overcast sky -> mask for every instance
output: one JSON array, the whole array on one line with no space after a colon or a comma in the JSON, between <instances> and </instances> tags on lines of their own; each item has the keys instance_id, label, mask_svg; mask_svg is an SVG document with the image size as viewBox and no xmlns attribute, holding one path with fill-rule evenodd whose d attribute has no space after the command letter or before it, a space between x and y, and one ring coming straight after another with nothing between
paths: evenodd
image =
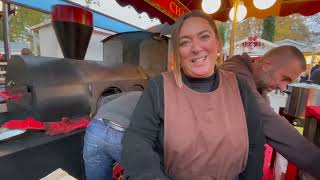
<instances>
[{"instance_id":1,"label":"overcast sky","mask_svg":"<svg viewBox=\"0 0 320 180\"><path fill-rule=\"evenodd\" d=\"M115 18L125 22L139 27L143 29L146 29L150 27L161 23L158 19L150 19L146 13L143 13L139 14L135 11L133 7L129 6L125 7L121 7L115 0L93 0L93 3L89 6L90 8L100 12L107 15ZM79 4L80 4L84 6L88 6L87 5L85 0L69 0Z\"/></svg>"}]
</instances>

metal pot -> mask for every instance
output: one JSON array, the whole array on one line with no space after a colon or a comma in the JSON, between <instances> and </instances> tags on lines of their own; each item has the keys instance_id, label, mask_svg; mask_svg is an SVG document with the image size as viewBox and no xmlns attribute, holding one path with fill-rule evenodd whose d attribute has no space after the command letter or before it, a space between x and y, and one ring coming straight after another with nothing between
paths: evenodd
<instances>
[{"instance_id":1,"label":"metal pot","mask_svg":"<svg viewBox=\"0 0 320 180\"><path fill-rule=\"evenodd\" d=\"M287 91L288 97L286 103L285 109L285 113L289 115L297 118L304 119L305 107L311 105L320 105L320 85L315 84L301 83L293 83L288 85L288 89Z\"/></svg>"}]
</instances>

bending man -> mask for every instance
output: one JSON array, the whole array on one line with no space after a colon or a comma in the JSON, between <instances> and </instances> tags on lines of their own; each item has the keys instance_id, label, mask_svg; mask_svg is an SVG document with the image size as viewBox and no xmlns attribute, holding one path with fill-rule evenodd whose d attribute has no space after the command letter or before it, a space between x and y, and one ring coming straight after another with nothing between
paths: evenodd
<instances>
[{"instance_id":1,"label":"bending man","mask_svg":"<svg viewBox=\"0 0 320 180\"><path fill-rule=\"evenodd\" d=\"M312 144L295 130L288 120L281 116L276 114L264 97L268 91L278 89L285 90L288 83L289 83L296 79L306 68L306 64L304 56L298 49L293 46L282 46L271 49L257 62L253 64L248 55L244 54L235 56L223 63L220 67L220 69L233 72L240 78L245 80L251 89L256 98L262 113L260 117L264 125L264 133L267 139L267 143L271 145L274 149L284 156L288 160L318 179L320 179L320 149Z\"/></svg>"}]
</instances>

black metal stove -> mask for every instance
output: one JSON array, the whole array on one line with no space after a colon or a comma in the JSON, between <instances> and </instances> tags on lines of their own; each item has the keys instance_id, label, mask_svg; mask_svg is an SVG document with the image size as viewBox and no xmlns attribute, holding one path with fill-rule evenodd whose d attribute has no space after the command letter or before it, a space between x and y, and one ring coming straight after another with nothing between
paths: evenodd
<instances>
[{"instance_id":1,"label":"black metal stove","mask_svg":"<svg viewBox=\"0 0 320 180\"><path fill-rule=\"evenodd\" d=\"M56 121L66 116L72 119L80 117L88 117L96 112L97 107L102 97L120 92L135 90L142 90L145 86L148 80L148 76L144 69L140 67L140 61L136 59L143 55L148 49L135 49L130 57L132 61L122 61L125 62L134 62L133 65L115 64L111 66L104 62L84 61L79 59L84 57L87 46L89 35L83 36L79 33L75 37L76 32L80 32L82 27L87 31L93 28L84 26L90 26L92 15L83 9L77 7L62 5L58 5L53 8L53 20L58 37L59 43L65 58L60 58L25 56L15 56L8 62L6 82L7 86L5 90L20 94L21 98L7 101L8 108L8 112L0 115L1 119L9 120L14 119L23 119L30 116L41 121ZM27 180L39 179L50 173L58 168L62 168L73 176L79 179L83 179L82 150L84 130L80 130L75 132L58 136L48 136L43 132L36 132L30 131L26 134L16 138L0 142L0 179L23 179ZM167 51L155 51L154 56L166 57L160 60L166 65L155 68L157 72L166 70ZM125 53L130 54L130 46L139 47L141 42L145 42L140 40L133 43L129 46L123 46L123 51L114 53ZM168 40L164 38L161 47L166 49ZM136 33L130 33L128 41L134 40ZM149 65L143 67L150 67L147 71L152 74L154 67ZM116 35L117 37L128 37L125 33L120 35ZM151 56L148 52L148 56L144 56L146 61ZM81 45L82 50L77 49L78 45ZM107 38L112 42L113 37ZM70 33L66 35L60 35L64 33ZM147 38L153 37L151 36L144 36ZM81 54L77 54L80 50ZM70 21L68 24L68 17ZM109 43L105 41L104 44Z\"/></svg>"}]
</instances>

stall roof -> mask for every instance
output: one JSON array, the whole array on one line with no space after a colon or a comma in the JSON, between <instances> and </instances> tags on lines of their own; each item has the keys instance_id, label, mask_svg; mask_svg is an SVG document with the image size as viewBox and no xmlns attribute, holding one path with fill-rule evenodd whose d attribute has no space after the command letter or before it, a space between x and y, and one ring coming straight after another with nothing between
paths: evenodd
<instances>
[{"instance_id":1,"label":"stall roof","mask_svg":"<svg viewBox=\"0 0 320 180\"><path fill-rule=\"evenodd\" d=\"M118 3L123 6L131 5L139 12L147 12L151 18L157 17L163 22L173 23L179 16L186 12L196 9L201 9L201 4L202 0L117 0ZM247 8L248 12L246 18L251 17L264 18L271 15L282 16L287 16L294 13L299 13L305 16L309 16L314 14L320 11L320 0L277 0L275 4L271 7L264 10L260 10L256 8L253 4L253 0L241 0ZM215 13L211 14L212 18L216 20L223 21L227 21L229 18L229 12L233 5L234 0L221 0L221 5L219 10Z\"/></svg>"},{"instance_id":2,"label":"stall roof","mask_svg":"<svg viewBox=\"0 0 320 180\"><path fill-rule=\"evenodd\" d=\"M286 39L279 41L275 43L277 46L287 45L291 45L296 47L300 50L304 52L307 46L306 44L290 39Z\"/></svg>"},{"instance_id":3,"label":"stall roof","mask_svg":"<svg viewBox=\"0 0 320 180\"><path fill-rule=\"evenodd\" d=\"M93 12L93 14L94 26L97 27L119 33L122 32L138 31L143 29L141 29L115 19L102 14L98 12ZM66 4L75 5L75 4L69 1L65 0L10 0L11 3L38 10L43 12L50 13L51 11L51 7L56 4Z\"/></svg>"}]
</instances>

